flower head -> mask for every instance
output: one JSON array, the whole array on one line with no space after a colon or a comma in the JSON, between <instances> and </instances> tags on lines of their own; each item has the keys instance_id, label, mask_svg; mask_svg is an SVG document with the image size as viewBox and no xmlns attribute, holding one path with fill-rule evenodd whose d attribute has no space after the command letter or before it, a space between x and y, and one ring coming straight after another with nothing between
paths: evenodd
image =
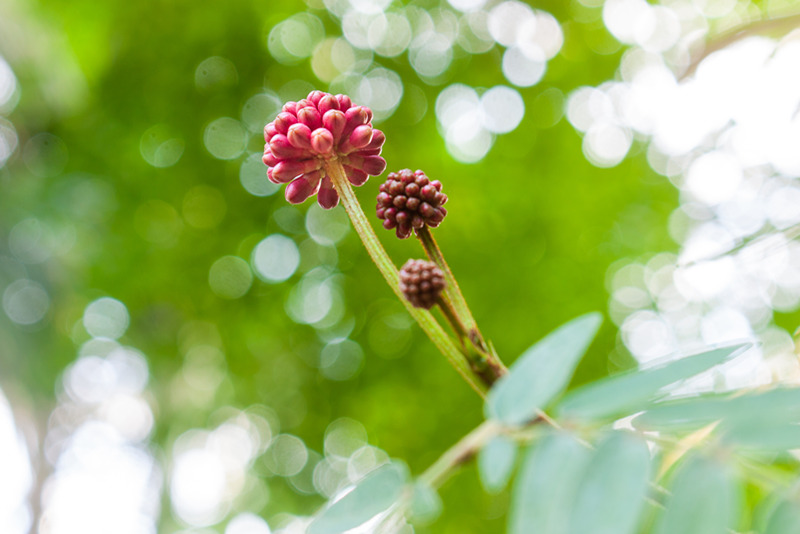
<instances>
[{"instance_id":1,"label":"flower head","mask_svg":"<svg viewBox=\"0 0 800 534\"><path fill-rule=\"evenodd\" d=\"M445 286L444 274L434 263L422 260L409 259L399 271L400 281L400 288L406 299L418 308L430 309L436 304Z\"/></svg>"},{"instance_id":2,"label":"flower head","mask_svg":"<svg viewBox=\"0 0 800 534\"><path fill-rule=\"evenodd\" d=\"M401 240L410 236L412 229L419 229L426 225L435 228L441 223L447 213L443 205L447 200L447 196L441 192L442 185L438 180L430 181L426 175L420 170L413 172L407 168L396 173L390 173L385 183L380 186L380 192L377 197L377 217L384 220L383 226L387 229L396 229L396 234Z\"/></svg>"},{"instance_id":3,"label":"flower head","mask_svg":"<svg viewBox=\"0 0 800 534\"><path fill-rule=\"evenodd\" d=\"M318 194L318 202L323 208L330 209L338 204L339 198L325 167L326 161L339 160L349 181L356 186L364 185L370 175L380 175L384 170L387 162L379 155L386 136L379 130L372 129L372 111L366 107L353 105L349 97L342 95L333 95L319 91L312 91L306 99L285 104L281 113L264 128L265 145L263 161L269 168L267 174L273 183L289 183L284 194L290 203L301 203L314 194Z\"/></svg>"}]
</instances>

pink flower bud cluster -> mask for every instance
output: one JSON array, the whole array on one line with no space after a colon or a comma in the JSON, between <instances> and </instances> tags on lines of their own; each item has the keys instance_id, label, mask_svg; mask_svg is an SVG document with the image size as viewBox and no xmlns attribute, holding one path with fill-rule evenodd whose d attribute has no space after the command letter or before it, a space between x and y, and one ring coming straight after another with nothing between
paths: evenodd
<instances>
[{"instance_id":1,"label":"pink flower bud cluster","mask_svg":"<svg viewBox=\"0 0 800 534\"><path fill-rule=\"evenodd\" d=\"M426 175L420 170L413 172L407 168L396 173L390 173L385 183L380 186L377 201L376 213L379 218L384 220L383 225L386 229L395 229L398 238L404 239L410 236L412 229L419 229L426 225L437 228L448 212L443 206L447 201L447 196L441 192L442 185L438 180L430 181Z\"/></svg>"},{"instance_id":2,"label":"pink flower bud cluster","mask_svg":"<svg viewBox=\"0 0 800 534\"><path fill-rule=\"evenodd\" d=\"M339 198L324 165L327 160L338 159L342 165L348 180L355 186L363 185L370 175L379 175L385 170L386 162L380 155L385 136L380 130L372 129L372 111L366 107L353 105L349 97L342 95L333 95L319 91L312 91L306 99L285 104L275 120L266 125L264 130L265 144L263 162L269 167L267 175L273 183L289 183L284 194L290 203L298 204L317 193L319 205L329 210L338 204Z\"/></svg>"}]
</instances>

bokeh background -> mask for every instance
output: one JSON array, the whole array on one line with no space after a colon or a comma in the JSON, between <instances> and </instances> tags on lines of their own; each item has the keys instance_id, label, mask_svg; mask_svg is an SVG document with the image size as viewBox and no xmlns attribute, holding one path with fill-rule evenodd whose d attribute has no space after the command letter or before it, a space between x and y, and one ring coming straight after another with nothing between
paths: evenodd
<instances>
[{"instance_id":1,"label":"bokeh background","mask_svg":"<svg viewBox=\"0 0 800 534\"><path fill-rule=\"evenodd\" d=\"M343 92L374 111L376 125L386 133L387 169L418 168L444 183L449 213L436 235L484 332L507 363L552 328L581 313L600 309L609 319L573 381L579 384L621 369L736 338L760 343L728 366L682 387L696 391L799 381L792 334L800 322L800 250L795 240L800 220L800 41L792 1L706 0L547 0L525 3L514 0L230 0L226 2L1 0L0 13L0 531L6 534L301 533L307 516L347 485L389 458L400 458L417 474L482 419L482 403L419 332L373 266L340 207L327 213L311 202L292 207L264 174L262 129L285 101L301 99L312 89ZM441 491L445 512L435 524L414 526L416 532L503 532L508 495L486 496L469 467ZM416 241L398 241L373 221L396 263L424 255ZM380 177L356 191L371 215Z\"/></svg>"}]
</instances>

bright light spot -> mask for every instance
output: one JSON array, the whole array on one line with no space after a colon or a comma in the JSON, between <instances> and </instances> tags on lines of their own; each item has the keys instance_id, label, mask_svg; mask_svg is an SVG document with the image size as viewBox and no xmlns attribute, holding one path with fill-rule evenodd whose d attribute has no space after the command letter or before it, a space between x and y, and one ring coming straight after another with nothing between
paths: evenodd
<instances>
[{"instance_id":1,"label":"bright light spot","mask_svg":"<svg viewBox=\"0 0 800 534\"><path fill-rule=\"evenodd\" d=\"M460 34L458 38L458 44L468 52L472 54L478 54L485 53L495 45L488 28L488 16L485 11L480 10L463 14L459 23Z\"/></svg>"},{"instance_id":2,"label":"bright light spot","mask_svg":"<svg viewBox=\"0 0 800 534\"><path fill-rule=\"evenodd\" d=\"M488 130L495 133L506 133L515 129L519 124L524 116L525 108L523 100L519 92L511 88L503 86L497 86L490 89L483 94L480 101L484 127Z\"/></svg>"},{"instance_id":3,"label":"bright light spot","mask_svg":"<svg viewBox=\"0 0 800 534\"><path fill-rule=\"evenodd\" d=\"M599 167L613 167L622 161L631 147L633 139L628 129L608 124L598 123L589 128L583 140L583 151L588 160L593 164Z\"/></svg>"},{"instance_id":4,"label":"bright light spot","mask_svg":"<svg viewBox=\"0 0 800 534\"><path fill-rule=\"evenodd\" d=\"M128 328L130 319L127 309L123 303L118 300L108 297L103 297L92 302L85 308L83 316L83 323L88 333L94 337L99 337L111 339L117 339L123 335Z\"/></svg>"},{"instance_id":5,"label":"bright light spot","mask_svg":"<svg viewBox=\"0 0 800 534\"><path fill-rule=\"evenodd\" d=\"M542 11L536 11L536 22L532 32L529 30L520 35L517 44L523 50L531 57L538 57L538 53L543 53L546 59L551 59L558 53L563 45L564 37L561 27L557 20L549 13ZM530 23L526 23L526 29L530 28Z\"/></svg>"},{"instance_id":6,"label":"bright light spot","mask_svg":"<svg viewBox=\"0 0 800 534\"><path fill-rule=\"evenodd\" d=\"M710 205L714 205L731 199L735 195L743 180L743 172L741 167L734 157L729 154L718 151L713 151L698 157L689 168L686 178L685 189L700 201Z\"/></svg>"},{"instance_id":7,"label":"bright light spot","mask_svg":"<svg viewBox=\"0 0 800 534\"><path fill-rule=\"evenodd\" d=\"M773 226L779 229L784 229L796 224L800 223L800 187L785 186L775 190L770 196L767 203L767 211L769 219Z\"/></svg>"},{"instance_id":8,"label":"bright light spot","mask_svg":"<svg viewBox=\"0 0 800 534\"><path fill-rule=\"evenodd\" d=\"M56 245L54 236L48 226L38 219L34 218L24 219L13 226L8 236L8 248L16 259L28 264L39 264L50 258L52 253L52 248Z\"/></svg>"},{"instance_id":9,"label":"bright light spot","mask_svg":"<svg viewBox=\"0 0 800 534\"><path fill-rule=\"evenodd\" d=\"M0 118L0 169L4 166L6 162L14 152L18 145L18 137L15 129L12 123L1 117Z\"/></svg>"},{"instance_id":10,"label":"bright light spot","mask_svg":"<svg viewBox=\"0 0 800 534\"><path fill-rule=\"evenodd\" d=\"M265 125L270 121L274 119L281 110L282 103L275 93L268 92L254 95L247 100L242 109L241 115L242 121L246 126L249 131L259 133L263 131Z\"/></svg>"},{"instance_id":11,"label":"bright light spot","mask_svg":"<svg viewBox=\"0 0 800 534\"><path fill-rule=\"evenodd\" d=\"M274 283L281 282L292 276L298 267L300 258L297 246L291 238L278 234L273 234L261 241L253 251L251 261L257 275L264 281Z\"/></svg>"},{"instance_id":12,"label":"bright light spot","mask_svg":"<svg viewBox=\"0 0 800 534\"><path fill-rule=\"evenodd\" d=\"M267 169L262 160L262 154L256 153L247 157L241 164L239 176L240 182L246 191L254 196L263 197L270 196L279 190L280 186L269 181L267 177Z\"/></svg>"},{"instance_id":13,"label":"bright light spot","mask_svg":"<svg viewBox=\"0 0 800 534\"><path fill-rule=\"evenodd\" d=\"M372 14L382 13L390 5L392 0L349 0L350 5L356 10L363 13Z\"/></svg>"},{"instance_id":14,"label":"bright light spot","mask_svg":"<svg viewBox=\"0 0 800 534\"><path fill-rule=\"evenodd\" d=\"M19 279L8 285L3 294L2 302L5 313L14 323L24 326L35 324L44 318L50 306L50 299L47 292L40 284L28 279Z\"/></svg>"},{"instance_id":15,"label":"bright light spot","mask_svg":"<svg viewBox=\"0 0 800 534\"><path fill-rule=\"evenodd\" d=\"M471 12L479 10L488 0L448 0L448 3L458 10L464 12Z\"/></svg>"},{"instance_id":16,"label":"bright light spot","mask_svg":"<svg viewBox=\"0 0 800 534\"><path fill-rule=\"evenodd\" d=\"M409 53L409 61L416 72L423 77L433 78L442 74L446 71L452 61L453 56L452 51L451 40L445 35L434 31L430 31L416 38L412 44Z\"/></svg>"},{"instance_id":17,"label":"bright light spot","mask_svg":"<svg viewBox=\"0 0 800 534\"><path fill-rule=\"evenodd\" d=\"M326 455L345 460L349 458L357 451L367 444L368 438L366 430L360 422L349 418L339 418L329 424L325 432L324 445L324 450Z\"/></svg>"},{"instance_id":18,"label":"bright light spot","mask_svg":"<svg viewBox=\"0 0 800 534\"><path fill-rule=\"evenodd\" d=\"M0 389L0 473L4 473L0 479L0 532L7 534L25 534L29 532L32 516L28 500L28 496L33 480L33 476L26 444L16 427L14 419L6 398Z\"/></svg>"},{"instance_id":19,"label":"bright light spot","mask_svg":"<svg viewBox=\"0 0 800 534\"><path fill-rule=\"evenodd\" d=\"M651 311L644 310L635 312L626 318L621 328L625 344L639 361L645 362L668 355L674 352L677 348L674 336L668 324L657 314Z\"/></svg>"},{"instance_id":20,"label":"bright light spot","mask_svg":"<svg viewBox=\"0 0 800 534\"><path fill-rule=\"evenodd\" d=\"M244 259L234 256L225 256L215 261L212 265L209 272L209 284L213 292L220 297L228 299L235 299L245 295L252 285L253 275L249 265Z\"/></svg>"},{"instance_id":21,"label":"bright light spot","mask_svg":"<svg viewBox=\"0 0 800 534\"><path fill-rule=\"evenodd\" d=\"M503 54L502 69L504 76L513 84L522 87L529 87L534 85L540 81L544 74L546 69L546 60L542 51L535 54L515 46L507 49Z\"/></svg>"},{"instance_id":22,"label":"bright light spot","mask_svg":"<svg viewBox=\"0 0 800 534\"><path fill-rule=\"evenodd\" d=\"M287 434L282 434L275 437L264 456L264 461L269 469L278 476L289 477L298 474L303 468L308 460L309 454L303 441L299 438L293 435Z\"/></svg>"},{"instance_id":23,"label":"bright light spot","mask_svg":"<svg viewBox=\"0 0 800 534\"><path fill-rule=\"evenodd\" d=\"M491 134L485 130L480 129L462 136L453 131L453 135L449 135L446 139L446 146L449 152L455 159L464 163L475 163L484 158L490 149L494 140Z\"/></svg>"},{"instance_id":24,"label":"bright light spot","mask_svg":"<svg viewBox=\"0 0 800 534\"><path fill-rule=\"evenodd\" d=\"M182 214L187 223L192 227L203 230L211 229L220 224L225 215L227 208L224 196L218 189L204 185L200 185L194 187L187 192L183 200Z\"/></svg>"},{"instance_id":25,"label":"bright light spot","mask_svg":"<svg viewBox=\"0 0 800 534\"><path fill-rule=\"evenodd\" d=\"M65 166L68 160L68 150L66 144L59 138L54 135L47 133L40 133L28 140L23 150L23 158L26 165L32 174L38 177L44 178L53 177L61 173Z\"/></svg>"},{"instance_id":26,"label":"bright light spot","mask_svg":"<svg viewBox=\"0 0 800 534\"><path fill-rule=\"evenodd\" d=\"M331 380L340 381L347 380L355 376L361 368L364 358L363 351L358 343L350 340L343 340L334 343L330 343L323 348L320 355L320 372L327 378Z\"/></svg>"},{"instance_id":27,"label":"bright light spot","mask_svg":"<svg viewBox=\"0 0 800 534\"><path fill-rule=\"evenodd\" d=\"M204 449L193 449L179 454L174 462L171 479L170 494L172 506L178 516L187 523L198 526L207 526L218 522L227 511L224 506L226 475L225 467L221 458L211 451Z\"/></svg>"},{"instance_id":28,"label":"bright light spot","mask_svg":"<svg viewBox=\"0 0 800 534\"><path fill-rule=\"evenodd\" d=\"M493 142L493 136L483 126L484 117L481 108L481 102L475 90L464 85L454 84L443 90L436 99L436 116L443 130L448 152L457 160L467 163L473 163L481 160L488 152Z\"/></svg>"},{"instance_id":29,"label":"bright light spot","mask_svg":"<svg viewBox=\"0 0 800 534\"><path fill-rule=\"evenodd\" d=\"M347 476L351 482L355 482L361 479L376 468L390 462L389 456L382 450L372 446L364 445L353 453L347 460Z\"/></svg>"},{"instance_id":30,"label":"bright light spot","mask_svg":"<svg viewBox=\"0 0 800 534\"><path fill-rule=\"evenodd\" d=\"M321 245L327 246L336 244L346 235L350 228L349 219L344 210L324 210L316 204L309 207L306 216L306 227L309 234L314 241Z\"/></svg>"},{"instance_id":31,"label":"bright light spot","mask_svg":"<svg viewBox=\"0 0 800 534\"><path fill-rule=\"evenodd\" d=\"M470 87L460 84L453 84L444 89L437 98L435 108L437 120L441 123L444 128L448 129L460 119L463 115L472 113L479 107L479 98L476 91Z\"/></svg>"},{"instance_id":32,"label":"bright light spot","mask_svg":"<svg viewBox=\"0 0 800 534\"><path fill-rule=\"evenodd\" d=\"M135 443L144 441L149 436L154 424L154 417L149 405L141 396L121 394L113 396L104 403L100 411L103 420L114 426L126 440Z\"/></svg>"},{"instance_id":33,"label":"bright light spot","mask_svg":"<svg viewBox=\"0 0 800 534\"><path fill-rule=\"evenodd\" d=\"M341 298L333 280L327 277L324 268L320 267L310 272L292 289L286 304L286 313L296 322L302 324L316 324L326 319L337 319L343 312Z\"/></svg>"},{"instance_id":34,"label":"bright light spot","mask_svg":"<svg viewBox=\"0 0 800 534\"><path fill-rule=\"evenodd\" d=\"M182 155L184 150L184 141L180 137L172 136L167 125L156 125L147 130L142 136L140 143L140 152L144 160L154 167L163 168L169 167L177 163Z\"/></svg>"},{"instance_id":35,"label":"bright light spot","mask_svg":"<svg viewBox=\"0 0 800 534\"><path fill-rule=\"evenodd\" d=\"M524 26L528 26L525 30L530 32L535 31L535 26L536 20L532 8L522 2L511 0L499 4L490 11L488 21L488 28L491 35L498 43L508 47L516 44L520 30Z\"/></svg>"},{"instance_id":36,"label":"bright light spot","mask_svg":"<svg viewBox=\"0 0 800 534\"><path fill-rule=\"evenodd\" d=\"M154 514L158 499L160 473L151 455L139 448L128 445L111 425L95 421L91 421L83 424L75 430L65 451L59 456L54 474L46 481L42 494L43 514L39 525L41 534L70 534L77 532L88 534L105 534L111 531L123 534L155 534Z\"/></svg>"},{"instance_id":37,"label":"bright light spot","mask_svg":"<svg viewBox=\"0 0 800 534\"><path fill-rule=\"evenodd\" d=\"M403 86L399 75L393 71L381 68L377 68L372 70L365 75L352 93L354 98L358 101L371 108L375 116L375 120L381 120L390 117L399 104L403 94Z\"/></svg>"},{"instance_id":38,"label":"bright light spot","mask_svg":"<svg viewBox=\"0 0 800 534\"><path fill-rule=\"evenodd\" d=\"M396 13L388 13L382 17L375 17L370 24L367 33L367 41L370 48L374 50L377 54L386 57L394 57L400 55L409 45L411 41L412 33L411 27L406 17Z\"/></svg>"},{"instance_id":39,"label":"bright light spot","mask_svg":"<svg viewBox=\"0 0 800 534\"><path fill-rule=\"evenodd\" d=\"M271 534L270 528L264 519L252 513L240 513L229 521L224 534Z\"/></svg>"},{"instance_id":40,"label":"bright light spot","mask_svg":"<svg viewBox=\"0 0 800 534\"><path fill-rule=\"evenodd\" d=\"M206 128L204 134L204 143L208 151L215 157L219 159L233 159L237 157L245 150L248 134L246 130L240 122L228 117L222 117L210 123Z\"/></svg>"},{"instance_id":41,"label":"bright light spot","mask_svg":"<svg viewBox=\"0 0 800 534\"><path fill-rule=\"evenodd\" d=\"M16 105L17 81L12 70L4 58L0 57L0 112L7 114L11 112Z\"/></svg>"},{"instance_id":42,"label":"bright light spot","mask_svg":"<svg viewBox=\"0 0 800 534\"><path fill-rule=\"evenodd\" d=\"M752 329L748 320L740 311L732 308L720 307L712 311L703 317L701 324L701 333L703 342L709 345L745 340L752 338Z\"/></svg>"},{"instance_id":43,"label":"bright light spot","mask_svg":"<svg viewBox=\"0 0 800 534\"><path fill-rule=\"evenodd\" d=\"M610 32L620 41L627 44L633 44L637 42L637 32L640 36L645 32L651 32L655 23L652 17L651 7L645 0L607 0L603 6L603 21Z\"/></svg>"},{"instance_id":44,"label":"bright light spot","mask_svg":"<svg viewBox=\"0 0 800 534\"><path fill-rule=\"evenodd\" d=\"M279 23L270 31L267 42L270 53L279 62L287 64L295 63L299 60L310 56L317 44L325 38L324 26L319 18L309 13L299 13Z\"/></svg>"},{"instance_id":45,"label":"bright light spot","mask_svg":"<svg viewBox=\"0 0 800 534\"><path fill-rule=\"evenodd\" d=\"M217 56L213 56L206 59L199 64L195 71L195 84L199 91L204 92L234 85L238 82L238 74L235 65L229 60L225 58Z\"/></svg>"}]
</instances>

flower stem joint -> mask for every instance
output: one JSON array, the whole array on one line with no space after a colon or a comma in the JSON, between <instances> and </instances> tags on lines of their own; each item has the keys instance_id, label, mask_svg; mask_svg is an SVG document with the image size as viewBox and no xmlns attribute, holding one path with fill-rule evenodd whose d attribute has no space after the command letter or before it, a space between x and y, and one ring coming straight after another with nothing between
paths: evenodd
<instances>
[{"instance_id":1,"label":"flower stem joint","mask_svg":"<svg viewBox=\"0 0 800 534\"><path fill-rule=\"evenodd\" d=\"M409 259L404 265L399 272L401 290L406 299L413 305L419 308L430 309L438 303L446 284L444 274L434 263L422 260Z\"/></svg>"},{"instance_id":2,"label":"flower stem joint","mask_svg":"<svg viewBox=\"0 0 800 534\"><path fill-rule=\"evenodd\" d=\"M410 236L413 229L420 229L425 225L435 228L442 222L447 213L443 206L447 201L447 196L441 192L442 184L437 180L432 181L420 170L413 172L407 168L398 172L389 174L387 180L379 188L380 192L377 197L377 205L376 210L378 218L382 219L384 228L389 229L395 229L398 238L404 239Z\"/></svg>"},{"instance_id":3,"label":"flower stem joint","mask_svg":"<svg viewBox=\"0 0 800 534\"><path fill-rule=\"evenodd\" d=\"M386 162L380 155L385 139L383 132L372 128L372 111L366 107L353 105L349 97L345 95L333 95L319 91L312 91L306 99L285 104L281 113L264 128L265 148L262 160L269 168L266 176L274 183L288 183L284 196L290 203L297 204L316 194L320 205L328 210L339 203L339 196L325 170L325 162L332 160L339 160L349 182L355 186L363 185L370 175L378 176L385 170Z\"/></svg>"}]
</instances>

